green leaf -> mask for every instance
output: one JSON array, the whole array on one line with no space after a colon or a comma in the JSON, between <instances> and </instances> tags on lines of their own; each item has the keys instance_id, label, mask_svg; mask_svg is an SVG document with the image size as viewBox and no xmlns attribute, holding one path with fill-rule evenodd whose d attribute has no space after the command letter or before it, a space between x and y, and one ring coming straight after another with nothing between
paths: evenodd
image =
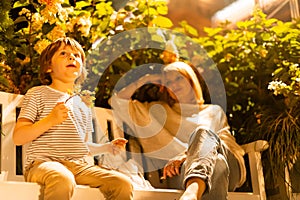
<instances>
[{"instance_id":1,"label":"green leaf","mask_svg":"<svg viewBox=\"0 0 300 200\"><path fill-rule=\"evenodd\" d=\"M185 25L187 26L185 27L188 33L195 37L198 36L198 32L197 29L189 25Z\"/></svg>"},{"instance_id":2,"label":"green leaf","mask_svg":"<svg viewBox=\"0 0 300 200\"><path fill-rule=\"evenodd\" d=\"M9 87L10 86L8 81L7 78L3 77L5 76L0 76L0 84L4 85L5 87Z\"/></svg>"},{"instance_id":3,"label":"green leaf","mask_svg":"<svg viewBox=\"0 0 300 200\"><path fill-rule=\"evenodd\" d=\"M152 16L157 16L158 14L157 10L153 8L150 8L144 12L146 13L144 14Z\"/></svg>"},{"instance_id":4,"label":"green leaf","mask_svg":"<svg viewBox=\"0 0 300 200\"><path fill-rule=\"evenodd\" d=\"M102 2L96 5L97 14L98 13L103 16L104 15L108 14L107 13L106 4L103 2Z\"/></svg>"},{"instance_id":5,"label":"green leaf","mask_svg":"<svg viewBox=\"0 0 300 200\"><path fill-rule=\"evenodd\" d=\"M240 85L234 82L230 82L229 85L233 87L238 88L239 86Z\"/></svg>"},{"instance_id":6,"label":"green leaf","mask_svg":"<svg viewBox=\"0 0 300 200\"><path fill-rule=\"evenodd\" d=\"M205 31L208 35L209 36L213 36L220 33L223 29L221 28L214 28L204 27L204 33Z\"/></svg>"},{"instance_id":7,"label":"green leaf","mask_svg":"<svg viewBox=\"0 0 300 200\"><path fill-rule=\"evenodd\" d=\"M0 52L2 55L6 55L5 52L5 51L4 47L0 45Z\"/></svg>"},{"instance_id":8,"label":"green leaf","mask_svg":"<svg viewBox=\"0 0 300 200\"><path fill-rule=\"evenodd\" d=\"M77 1L76 4L76 9L77 9L80 8L78 9L85 7L87 7L91 5L91 3L86 1Z\"/></svg>"},{"instance_id":9,"label":"green leaf","mask_svg":"<svg viewBox=\"0 0 300 200\"><path fill-rule=\"evenodd\" d=\"M173 26L173 24L171 20L169 18L161 16L160 16L156 17L156 18L152 20L152 23L157 25L157 26L165 28L169 28Z\"/></svg>"},{"instance_id":10,"label":"green leaf","mask_svg":"<svg viewBox=\"0 0 300 200\"><path fill-rule=\"evenodd\" d=\"M27 22L28 21L25 16L20 16L19 18L18 16L14 22L15 24L23 22Z\"/></svg>"},{"instance_id":11,"label":"green leaf","mask_svg":"<svg viewBox=\"0 0 300 200\"><path fill-rule=\"evenodd\" d=\"M17 1L13 4L13 8L15 8L28 5L28 3L26 2Z\"/></svg>"},{"instance_id":12,"label":"green leaf","mask_svg":"<svg viewBox=\"0 0 300 200\"><path fill-rule=\"evenodd\" d=\"M281 67L277 69L272 73L275 75L279 74L283 69L282 67Z\"/></svg>"},{"instance_id":13,"label":"green leaf","mask_svg":"<svg viewBox=\"0 0 300 200\"><path fill-rule=\"evenodd\" d=\"M278 21L277 19L273 18L270 19L265 22L265 25L268 27L275 25Z\"/></svg>"},{"instance_id":14,"label":"green leaf","mask_svg":"<svg viewBox=\"0 0 300 200\"><path fill-rule=\"evenodd\" d=\"M168 13L168 7L166 6L161 6L163 5L159 6L158 5L157 10L158 14L165 15L169 14Z\"/></svg>"},{"instance_id":15,"label":"green leaf","mask_svg":"<svg viewBox=\"0 0 300 200\"><path fill-rule=\"evenodd\" d=\"M49 33L56 25L57 24L54 24L44 23L42 27L42 33L45 35Z\"/></svg>"}]
</instances>

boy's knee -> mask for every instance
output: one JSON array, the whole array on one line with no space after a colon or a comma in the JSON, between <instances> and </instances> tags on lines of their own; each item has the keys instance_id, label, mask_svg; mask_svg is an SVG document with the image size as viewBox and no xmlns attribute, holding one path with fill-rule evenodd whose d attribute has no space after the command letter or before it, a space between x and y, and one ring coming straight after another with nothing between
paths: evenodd
<instances>
[{"instance_id":1,"label":"boy's knee","mask_svg":"<svg viewBox=\"0 0 300 200\"><path fill-rule=\"evenodd\" d=\"M133 190L133 186L132 186L130 178L125 175L123 175L119 177L119 180L117 180L117 184L120 189L125 189L129 191L129 192Z\"/></svg>"},{"instance_id":2,"label":"boy's knee","mask_svg":"<svg viewBox=\"0 0 300 200\"><path fill-rule=\"evenodd\" d=\"M131 200L133 195L133 187L130 180L126 175L121 174L110 178L110 183L100 188L101 191L107 199L114 199Z\"/></svg>"},{"instance_id":3,"label":"boy's knee","mask_svg":"<svg viewBox=\"0 0 300 200\"><path fill-rule=\"evenodd\" d=\"M55 188L55 189L58 193L59 191L64 192L68 191L72 194L76 185L75 179L71 172L69 174L67 173L61 173L53 174L47 178L47 184L46 182L47 187Z\"/></svg>"},{"instance_id":4,"label":"boy's knee","mask_svg":"<svg viewBox=\"0 0 300 200\"><path fill-rule=\"evenodd\" d=\"M48 177L45 185L44 194L44 200L53 199L67 200L71 198L74 192L74 189L76 185L75 179L69 176L58 174L56 174L56 175Z\"/></svg>"}]
</instances>

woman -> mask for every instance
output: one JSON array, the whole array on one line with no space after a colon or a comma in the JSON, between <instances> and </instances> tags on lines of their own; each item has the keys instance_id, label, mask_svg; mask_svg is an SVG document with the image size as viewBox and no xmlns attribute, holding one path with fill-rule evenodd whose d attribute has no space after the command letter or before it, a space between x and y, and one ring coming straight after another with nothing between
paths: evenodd
<instances>
[{"instance_id":1,"label":"woman","mask_svg":"<svg viewBox=\"0 0 300 200\"><path fill-rule=\"evenodd\" d=\"M139 139L146 155L155 158L169 160L164 167L163 178L172 177L179 175L182 177L182 185L185 190L180 200L209 199L217 200L227 199L227 193L242 185L245 180L245 169L243 157L244 153L242 149L235 141L234 137L231 135L226 116L221 107L217 105L205 104L199 79L198 71L186 63L177 61L167 65L163 69L162 75L147 75L141 78L136 82L132 83L115 94L111 100L111 104L119 121L125 121L131 128ZM152 83L161 85L168 92L159 101L151 102L141 102L130 99L136 89L147 83Z\"/></svg>"}]
</instances>

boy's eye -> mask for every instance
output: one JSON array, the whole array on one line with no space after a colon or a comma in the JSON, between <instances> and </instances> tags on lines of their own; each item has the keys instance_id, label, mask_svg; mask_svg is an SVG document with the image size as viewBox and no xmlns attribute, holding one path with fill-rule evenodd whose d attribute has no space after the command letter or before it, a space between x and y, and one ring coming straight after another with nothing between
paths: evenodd
<instances>
[{"instance_id":1,"label":"boy's eye","mask_svg":"<svg viewBox=\"0 0 300 200\"><path fill-rule=\"evenodd\" d=\"M79 53L74 53L74 56L78 58L80 58L81 57Z\"/></svg>"},{"instance_id":2,"label":"boy's eye","mask_svg":"<svg viewBox=\"0 0 300 200\"><path fill-rule=\"evenodd\" d=\"M64 55L62 56L66 55L66 52L63 51L59 54L62 55Z\"/></svg>"}]
</instances>

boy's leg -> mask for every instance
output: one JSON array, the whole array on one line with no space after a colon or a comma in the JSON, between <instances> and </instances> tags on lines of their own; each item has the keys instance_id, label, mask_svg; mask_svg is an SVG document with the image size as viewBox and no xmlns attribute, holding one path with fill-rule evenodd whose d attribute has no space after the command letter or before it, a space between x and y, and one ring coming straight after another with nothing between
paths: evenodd
<instances>
[{"instance_id":1,"label":"boy's leg","mask_svg":"<svg viewBox=\"0 0 300 200\"><path fill-rule=\"evenodd\" d=\"M70 200L74 191L74 188L76 184L73 174L64 166L61 163L49 161L50 162L34 162L30 168L25 174L25 180L28 182L35 182L43 186L44 190L43 192L44 196L43 200Z\"/></svg>"},{"instance_id":2,"label":"boy's leg","mask_svg":"<svg viewBox=\"0 0 300 200\"><path fill-rule=\"evenodd\" d=\"M101 192L102 192L106 199L111 200L133 200L133 194L132 192L133 188L129 177L119 172L113 170L105 169L95 165L90 165L84 162L62 162L74 174L75 178L77 184L88 185L92 187L99 188Z\"/></svg>"}]
</instances>

